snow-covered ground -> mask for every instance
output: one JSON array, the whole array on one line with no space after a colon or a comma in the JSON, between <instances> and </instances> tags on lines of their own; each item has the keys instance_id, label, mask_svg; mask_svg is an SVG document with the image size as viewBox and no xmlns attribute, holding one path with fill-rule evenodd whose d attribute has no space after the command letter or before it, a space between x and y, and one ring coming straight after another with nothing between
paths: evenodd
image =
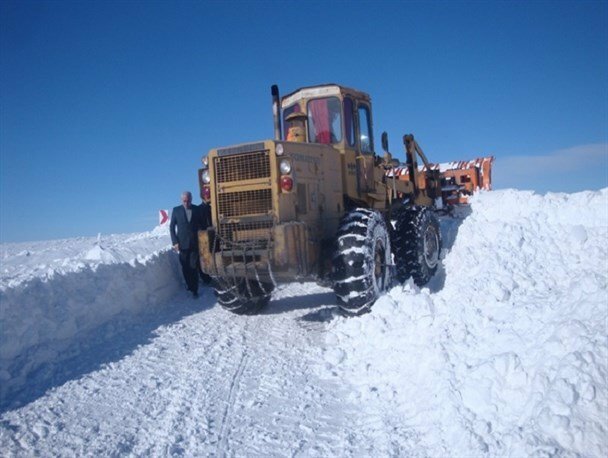
<instances>
[{"instance_id":1,"label":"snow-covered ground","mask_svg":"<svg viewBox=\"0 0 608 458\"><path fill-rule=\"evenodd\" d=\"M102 329L102 325L113 326L112 322L129 321L143 311L165 305L180 289L179 278L174 257L168 251L169 240L166 229L158 228L148 233L16 244L1 245L0 302L0 407L13 406L20 395L30 396L35 385L45 389L49 375L55 377L52 367L90 347L93 339Z\"/></svg>"},{"instance_id":2,"label":"snow-covered ground","mask_svg":"<svg viewBox=\"0 0 608 458\"><path fill-rule=\"evenodd\" d=\"M476 195L467 218L441 221L446 248L441 269L428 287L421 290L410 283L394 288L377 302L371 313L354 319L340 316L332 291L310 284L285 284L276 291L269 306L258 315L239 317L220 309L208 287L197 301L186 295L165 228L146 233L21 244L0 244L0 451L7 456L56 455L325 456L607 456L608 447L608 191L539 195L514 189Z\"/></svg>"}]
</instances>

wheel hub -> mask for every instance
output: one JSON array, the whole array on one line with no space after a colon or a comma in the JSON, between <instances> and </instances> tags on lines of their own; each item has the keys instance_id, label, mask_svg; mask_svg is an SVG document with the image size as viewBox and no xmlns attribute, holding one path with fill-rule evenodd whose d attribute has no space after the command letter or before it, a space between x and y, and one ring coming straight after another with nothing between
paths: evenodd
<instances>
[{"instance_id":1,"label":"wheel hub","mask_svg":"<svg viewBox=\"0 0 608 458\"><path fill-rule=\"evenodd\" d=\"M380 291L384 289L384 281L386 266L384 258L385 256L385 250L381 240L377 240L375 245L374 266L374 275L376 283Z\"/></svg>"},{"instance_id":2,"label":"wheel hub","mask_svg":"<svg viewBox=\"0 0 608 458\"><path fill-rule=\"evenodd\" d=\"M424 249L424 257L427 265L431 268L435 267L437 265L439 258L439 242L438 235L434 227L430 226L426 229L423 239Z\"/></svg>"}]
</instances>

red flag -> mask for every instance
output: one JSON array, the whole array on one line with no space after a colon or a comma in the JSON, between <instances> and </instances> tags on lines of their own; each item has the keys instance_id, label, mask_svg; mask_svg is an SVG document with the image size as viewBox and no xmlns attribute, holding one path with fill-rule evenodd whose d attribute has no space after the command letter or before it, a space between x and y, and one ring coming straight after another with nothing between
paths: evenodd
<instances>
[{"instance_id":1,"label":"red flag","mask_svg":"<svg viewBox=\"0 0 608 458\"><path fill-rule=\"evenodd\" d=\"M160 210L159 213L159 225L161 226L166 224L169 218L168 211L169 210Z\"/></svg>"}]
</instances>

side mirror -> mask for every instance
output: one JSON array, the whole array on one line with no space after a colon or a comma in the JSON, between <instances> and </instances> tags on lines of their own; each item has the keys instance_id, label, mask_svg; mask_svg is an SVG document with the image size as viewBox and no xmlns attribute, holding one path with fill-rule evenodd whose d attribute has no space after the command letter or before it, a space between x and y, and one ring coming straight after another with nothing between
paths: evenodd
<instances>
[{"instance_id":1,"label":"side mirror","mask_svg":"<svg viewBox=\"0 0 608 458\"><path fill-rule=\"evenodd\" d=\"M382 148L385 153L387 153L389 149L388 148L388 135L386 131L384 131L381 136L381 138Z\"/></svg>"}]
</instances>

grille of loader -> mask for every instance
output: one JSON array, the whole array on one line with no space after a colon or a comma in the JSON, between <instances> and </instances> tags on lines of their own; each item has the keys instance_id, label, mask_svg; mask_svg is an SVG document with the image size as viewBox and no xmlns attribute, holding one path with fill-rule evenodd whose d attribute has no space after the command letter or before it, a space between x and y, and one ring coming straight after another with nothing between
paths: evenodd
<instances>
[{"instance_id":1,"label":"grille of loader","mask_svg":"<svg viewBox=\"0 0 608 458\"><path fill-rule=\"evenodd\" d=\"M221 189L223 183L232 183L258 179L271 178L270 155L268 151L256 151L230 155L224 155L214 158L214 164L217 186L217 210L219 218L218 230L219 240L219 248L226 256L240 259L239 256L252 256L251 250L264 250L268 248L271 236L272 224L272 191L267 184L261 185L262 189L253 189L242 191L234 191L230 189ZM251 222L252 217L257 220Z\"/></svg>"},{"instance_id":2,"label":"grille of loader","mask_svg":"<svg viewBox=\"0 0 608 458\"><path fill-rule=\"evenodd\" d=\"M220 240L220 250L228 250L237 249L243 255L247 255L249 250L258 250L267 248L270 240L271 235L272 221L262 221L242 223L222 223L219 230Z\"/></svg>"},{"instance_id":3,"label":"grille of loader","mask_svg":"<svg viewBox=\"0 0 608 458\"><path fill-rule=\"evenodd\" d=\"M218 183L222 183L246 180L270 177L270 160L268 151L257 152L223 157L215 157L215 163L216 179Z\"/></svg>"},{"instance_id":4,"label":"grille of loader","mask_svg":"<svg viewBox=\"0 0 608 458\"><path fill-rule=\"evenodd\" d=\"M220 219L227 218L232 218L247 215L258 215L262 214L266 215L270 213L272 209L272 196L271 189L261 189L257 190L242 191L222 193L218 195L218 211Z\"/></svg>"}]
</instances>

